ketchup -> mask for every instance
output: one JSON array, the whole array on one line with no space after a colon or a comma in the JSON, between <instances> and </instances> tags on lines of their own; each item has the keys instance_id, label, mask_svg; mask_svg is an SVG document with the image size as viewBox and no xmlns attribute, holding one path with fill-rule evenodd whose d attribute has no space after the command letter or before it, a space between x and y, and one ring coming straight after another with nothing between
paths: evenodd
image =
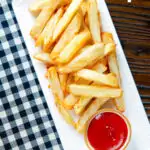
<instances>
[{"instance_id":1,"label":"ketchup","mask_svg":"<svg viewBox=\"0 0 150 150\"><path fill-rule=\"evenodd\" d=\"M124 119L115 113L111 112L102 112L94 117L91 121L88 128L87 133L87 137L90 144L93 148L95 150L121 150L119 149L123 146L127 139L128 133L128 129Z\"/></svg>"}]
</instances>

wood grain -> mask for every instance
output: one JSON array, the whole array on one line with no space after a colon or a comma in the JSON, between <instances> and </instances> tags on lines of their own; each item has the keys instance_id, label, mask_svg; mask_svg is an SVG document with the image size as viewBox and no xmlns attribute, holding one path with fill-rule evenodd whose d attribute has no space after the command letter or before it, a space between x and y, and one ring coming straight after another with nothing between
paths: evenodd
<instances>
[{"instance_id":1,"label":"wood grain","mask_svg":"<svg viewBox=\"0 0 150 150\"><path fill-rule=\"evenodd\" d=\"M132 3L127 3L127 0L106 0L109 9L115 26L117 30L120 39L126 56L133 75L138 89L142 100L149 119L150 121L150 0L132 0Z\"/></svg>"}]
</instances>

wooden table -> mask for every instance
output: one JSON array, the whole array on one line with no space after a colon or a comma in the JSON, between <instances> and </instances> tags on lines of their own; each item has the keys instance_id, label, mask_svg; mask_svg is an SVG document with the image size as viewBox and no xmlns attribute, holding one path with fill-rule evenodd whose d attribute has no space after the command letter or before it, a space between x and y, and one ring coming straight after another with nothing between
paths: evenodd
<instances>
[{"instance_id":1,"label":"wooden table","mask_svg":"<svg viewBox=\"0 0 150 150\"><path fill-rule=\"evenodd\" d=\"M114 23L121 41L121 43L123 47L130 67L133 75L142 100L150 121L150 0L132 0L132 3L127 3L127 0L106 0Z\"/></svg>"}]
</instances>

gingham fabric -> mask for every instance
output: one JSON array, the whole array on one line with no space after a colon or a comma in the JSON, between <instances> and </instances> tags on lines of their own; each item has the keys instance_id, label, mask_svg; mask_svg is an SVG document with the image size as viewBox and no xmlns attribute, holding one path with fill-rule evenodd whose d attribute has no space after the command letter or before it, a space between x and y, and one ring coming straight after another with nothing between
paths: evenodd
<instances>
[{"instance_id":1,"label":"gingham fabric","mask_svg":"<svg viewBox=\"0 0 150 150\"><path fill-rule=\"evenodd\" d=\"M11 0L0 0L0 150L48 150L59 150L63 149L51 116L49 111L37 78L29 56L16 19L12 7Z\"/></svg>"}]
</instances>

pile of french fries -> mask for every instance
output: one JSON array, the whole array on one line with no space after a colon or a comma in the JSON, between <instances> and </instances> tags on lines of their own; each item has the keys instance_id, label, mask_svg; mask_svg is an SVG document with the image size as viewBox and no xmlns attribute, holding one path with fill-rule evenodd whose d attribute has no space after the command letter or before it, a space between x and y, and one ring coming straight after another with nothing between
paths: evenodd
<instances>
[{"instance_id":1,"label":"pile of french fries","mask_svg":"<svg viewBox=\"0 0 150 150\"><path fill-rule=\"evenodd\" d=\"M39 46L42 50L34 56L34 58L44 63L47 68L46 77L49 81L49 85L54 95L56 106L66 121L68 123L75 127L78 132L82 133L85 128L87 120L107 103L107 102L112 101L114 106L120 111L123 112L125 108L123 97L123 92L121 88L121 82L116 56L116 46L114 42L112 34L107 32L102 32L101 22L96 0L36 0L30 7L29 9L32 14L36 16L35 23L30 32L31 37L35 40L35 46ZM78 116L79 119L76 122L70 113L71 111Z\"/></svg>"}]
</instances>

